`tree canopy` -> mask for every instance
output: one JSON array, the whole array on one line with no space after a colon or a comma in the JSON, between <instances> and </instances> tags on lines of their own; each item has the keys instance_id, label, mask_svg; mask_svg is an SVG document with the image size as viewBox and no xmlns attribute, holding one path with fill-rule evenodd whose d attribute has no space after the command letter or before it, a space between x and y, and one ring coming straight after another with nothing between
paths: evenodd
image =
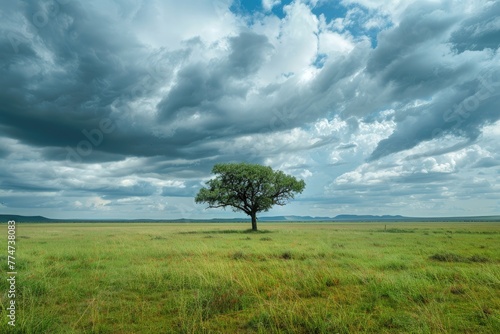
<instances>
[{"instance_id":1,"label":"tree canopy","mask_svg":"<svg viewBox=\"0 0 500 334\"><path fill-rule=\"evenodd\" d=\"M297 193L301 193L305 187L305 182L285 173L281 171L275 171L270 167L255 164L243 163L220 163L213 167L212 172L216 177L206 182L206 187L201 188L195 198L195 203L208 203L208 208L222 208L231 207L235 211L242 211L251 217L252 221L252 230L256 231L257 227L256 216L258 212L267 211L275 205L285 205Z\"/></svg>"}]
</instances>

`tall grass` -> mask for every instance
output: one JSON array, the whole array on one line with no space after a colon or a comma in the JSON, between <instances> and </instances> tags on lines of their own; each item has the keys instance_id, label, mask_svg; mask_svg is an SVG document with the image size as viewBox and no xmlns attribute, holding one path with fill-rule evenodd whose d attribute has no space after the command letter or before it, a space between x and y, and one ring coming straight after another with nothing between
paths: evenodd
<instances>
[{"instance_id":1,"label":"tall grass","mask_svg":"<svg viewBox=\"0 0 500 334\"><path fill-rule=\"evenodd\" d=\"M390 224L389 228L372 224L260 224L266 233L244 233L247 226L232 224L21 224L17 225L18 305L16 328L12 328L6 323L7 280L0 280L1 297L0 332L5 333L282 333L454 333L459 332L500 333L500 271L499 224ZM1 249L6 249L6 238L2 238ZM6 228L2 226L3 236L7 235Z\"/></svg>"}]
</instances>

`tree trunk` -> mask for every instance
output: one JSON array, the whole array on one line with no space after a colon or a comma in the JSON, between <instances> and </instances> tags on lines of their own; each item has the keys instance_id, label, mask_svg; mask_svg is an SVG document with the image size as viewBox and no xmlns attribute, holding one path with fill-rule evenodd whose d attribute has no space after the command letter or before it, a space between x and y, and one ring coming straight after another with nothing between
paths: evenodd
<instances>
[{"instance_id":1,"label":"tree trunk","mask_svg":"<svg viewBox=\"0 0 500 334\"><path fill-rule=\"evenodd\" d=\"M252 231L257 231L257 224L256 217L256 213L251 213L252 225Z\"/></svg>"}]
</instances>

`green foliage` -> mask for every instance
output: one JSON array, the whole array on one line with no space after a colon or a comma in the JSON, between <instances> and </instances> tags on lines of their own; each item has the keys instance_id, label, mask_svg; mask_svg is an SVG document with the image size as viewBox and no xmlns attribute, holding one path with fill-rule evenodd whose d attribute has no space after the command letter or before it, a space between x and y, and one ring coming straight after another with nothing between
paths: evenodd
<instances>
[{"instance_id":1,"label":"green foliage","mask_svg":"<svg viewBox=\"0 0 500 334\"><path fill-rule=\"evenodd\" d=\"M216 177L206 182L207 188L201 188L195 198L195 203L207 203L209 208L223 208L230 207L235 211L242 211L251 217L254 224L258 212L267 211L275 205L285 205L297 193L301 193L305 187L305 182L294 177L286 174L281 171L274 171L271 167L263 166L257 164L239 163L229 163L225 164L217 164L213 167L212 172ZM256 230L256 225L252 225L252 229Z\"/></svg>"}]
</instances>

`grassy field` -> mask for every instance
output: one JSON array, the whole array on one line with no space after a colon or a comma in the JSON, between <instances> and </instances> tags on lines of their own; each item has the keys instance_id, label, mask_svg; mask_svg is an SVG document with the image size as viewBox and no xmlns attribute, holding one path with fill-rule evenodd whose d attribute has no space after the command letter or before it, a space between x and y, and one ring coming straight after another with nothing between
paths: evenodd
<instances>
[{"instance_id":1,"label":"grassy field","mask_svg":"<svg viewBox=\"0 0 500 334\"><path fill-rule=\"evenodd\" d=\"M284 224L260 223L261 233L249 233L245 224L35 224L17 223L17 277L16 287L17 319L15 329L8 325L6 313L8 282L3 278L0 284L2 310L0 333L394 333L500 333L500 223L454 223L326 224ZM1 251L2 277L7 273L7 225L2 223Z\"/></svg>"}]
</instances>

